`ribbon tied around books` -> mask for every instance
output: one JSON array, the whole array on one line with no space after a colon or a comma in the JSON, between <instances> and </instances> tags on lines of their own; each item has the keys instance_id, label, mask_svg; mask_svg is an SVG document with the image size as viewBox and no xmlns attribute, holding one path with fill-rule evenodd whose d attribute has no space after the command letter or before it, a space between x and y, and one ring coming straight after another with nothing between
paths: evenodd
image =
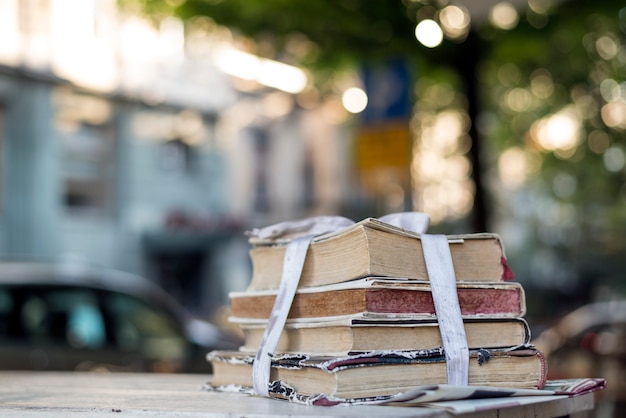
<instances>
[{"instance_id":1,"label":"ribbon tied around books","mask_svg":"<svg viewBox=\"0 0 626 418\"><path fill-rule=\"evenodd\" d=\"M447 238L443 235L430 235L425 233L429 224L429 216L419 212L400 212L386 215L377 219L397 227L418 234L421 240L437 318L446 358L447 376L447 383L451 385L467 386L468 382L469 352L456 289L456 279ZM276 299L260 345L256 353L253 365L252 376L254 390L258 395L269 397L271 357L277 346L297 290L309 246L316 237L353 225L353 221L347 218L335 216L320 216L294 221L289 221L250 231L250 235L260 238L280 238L289 239L284 259L281 280Z\"/></svg>"}]
</instances>

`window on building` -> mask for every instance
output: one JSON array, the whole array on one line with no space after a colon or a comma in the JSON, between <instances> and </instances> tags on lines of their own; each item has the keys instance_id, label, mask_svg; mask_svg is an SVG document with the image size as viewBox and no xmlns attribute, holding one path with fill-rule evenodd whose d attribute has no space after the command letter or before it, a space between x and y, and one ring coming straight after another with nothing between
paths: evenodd
<instances>
[{"instance_id":1,"label":"window on building","mask_svg":"<svg viewBox=\"0 0 626 418\"><path fill-rule=\"evenodd\" d=\"M187 174L193 170L193 156L194 152L191 146L180 139L174 139L162 143L160 151L160 156L159 160L161 168L165 171L170 173Z\"/></svg>"},{"instance_id":2,"label":"window on building","mask_svg":"<svg viewBox=\"0 0 626 418\"><path fill-rule=\"evenodd\" d=\"M63 178L63 198L66 209L71 213L76 214L111 215L114 205L115 155L115 134L113 125L111 104L105 100L91 95L80 94L61 88L54 93L56 115L55 120L60 141L62 174Z\"/></svg>"},{"instance_id":3,"label":"window on building","mask_svg":"<svg viewBox=\"0 0 626 418\"><path fill-rule=\"evenodd\" d=\"M250 132L253 143L254 157L254 177L255 181L253 207L255 212L260 213L267 213L270 209L270 203L268 181L268 163L270 148L270 138L268 133L265 129L257 128L251 128Z\"/></svg>"},{"instance_id":4,"label":"window on building","mask_svg":"<svg viewBox=\"0 0 626 418\"><path fill-rule=\"evenodd\" d=\"M197 175L202 168L201 162L203 146L207 145L206 140L209 136L205 122L202 115L194 111L186 110L175 112L162 109L143 109L134 113L131 128L135 136L144 141L142 147L149 153L154 153L154 169L158 171L158 175L184 177Z\"/></svg>"}]
</instances>

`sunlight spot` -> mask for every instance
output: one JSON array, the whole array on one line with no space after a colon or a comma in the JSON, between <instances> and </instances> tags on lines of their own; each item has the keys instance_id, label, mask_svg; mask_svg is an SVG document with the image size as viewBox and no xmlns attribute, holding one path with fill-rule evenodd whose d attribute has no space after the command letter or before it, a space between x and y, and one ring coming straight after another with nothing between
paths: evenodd
<instances>
[{"instance_id":1,"label":"sunlight spot","mask_svg":"<svg viewBox=\"0 0 626 418\"><path fill-rule=\"evenodd\" d=\"M502 2L495 5L492 9L489 17L492 24L497 27L501 29L508 30L513 29L517 25L519 18L518 12L512 4L508 2Z\"/></svg>"},{"instance_id":2,"label":"sunlight spot","mask_svg":"<svg viewBox=\"0 0 626 418\"><path fill-rule=\"evenodd\" d=\"M442 43L443 39L443 32L440 26L433 20L429 19L425 19L419 23L416 27L415 32L416 39L425 46L429 48L433 48L438 46Z\"/></svg>"},{"instance_id":3,"label":"sunlight spot","mask_svg":"<svg viewBox=\"0 0 626 418\"><path fill-rule=\"evenodd\" d=\"M366 108L368 103L368 99L367 95L363 89L354 87L348 89L343 93L342 98L342 103L345 109L350 112L355 114L362 112Z\"/></svg>"}]
</instances>

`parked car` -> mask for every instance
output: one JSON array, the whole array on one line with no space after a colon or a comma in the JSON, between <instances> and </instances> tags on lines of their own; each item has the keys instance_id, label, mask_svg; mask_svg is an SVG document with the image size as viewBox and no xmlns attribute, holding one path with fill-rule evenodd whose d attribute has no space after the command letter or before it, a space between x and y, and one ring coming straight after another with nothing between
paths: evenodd
<instances>
[{"instance_id":1,"label":"parked car","mask_svg":"<svg viewBox=\"0 0 626 418\"><path fill-rule=\"evenodd\" d=\"M236 349L240 342L238 338L210 323L193 317L156 284L146 279L123 272L71 263L40 263L2 262L0 266L0 370L89 370L104 369L112 371L157 372L187 372L208 373L212 370L204 357L212 349Z\"/></svg>"},{"instance_id":2,"label":"parked car","mask_svg":"<svg viewBox=\"0 0 626 418\"><path fill-rule=\"evenodd\" d=\"M541 332L533 342L546 356L548 364L548 379L558 379L592 377L604 377L607 382L607 387L596 395L597 407L595 417L626 417L626 300L613 301L590 303L570 312L553 325Z\"/></svg>"}]
</instances>

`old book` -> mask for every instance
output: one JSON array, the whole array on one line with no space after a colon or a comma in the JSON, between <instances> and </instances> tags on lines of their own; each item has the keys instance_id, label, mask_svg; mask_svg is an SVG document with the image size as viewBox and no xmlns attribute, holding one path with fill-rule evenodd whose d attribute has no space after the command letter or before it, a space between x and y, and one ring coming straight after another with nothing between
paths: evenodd
<instances>
[{"instance_id":1,"label":"old book","mask_svg":"<svg viewBox=\"0 0 626 418\"><path fill-rule=\"evenodd\" d=\"M421 282L404 279L378 278L366 278L333 285L298 289L292 303L288 318L366 317L386 316L407 317L414 319L436 318L436 314L429 282ZM523 317L526 311L525 298L522 286L515 282L481 283L466 283L458 282L457 289L459 304L464 318L486 318ZM230 293L230 299L232 319L236 322L241 318L254 319L266 319L270 316L276 296L276 291L246 291Z\"/></svg>"},{"instance_id":2,"label":"old book","mask_svg":"<svg viewBox=\"0 0 626 418\"><path fill-rule=\"evenodd\" d=\"M405 277L416 280L428 280L421 243L419 235L393 226L373 218L368 218L338 231L315 238L308 251L300 281L300 287L324 285L369 276ZM457 280L476 282L507 281L513 279L513 274L507 265L503 246L497 234L482 233L478 234L454 235L449 236L451 254ZM278 288L281 278L287 240L279 240L250 238L251 249L252 277L248 290L271 289Z\"/></svg>"},{"instance_id":3,"label":"old book","mask_svg":"<svg viewBox=\"0 0 626 418\"><path fill-rule=\"evenodd\" d=\"M299 355L273 357L270 381L274 382L271 391L273 396L280 396L293 391L302 396L315 396L321 394L344 398L358 398L394 395L420 385L445 384L447 380L444 350L400 351L368 353L363 355L339 357L319 357ZM541 388L546 382L546 363L541 351L530 348L515 350L478 350L470 352L469 367L469 384L487 386L515 388ZM208 356L214 371L209 385L216 388L232 385L244 388L252 386L251 376L254 356L238 352L213 351Z\"/></svg>"},{"instance_id":4,"label":"old book","mask_svg":"<svg viewBox=\"0 0 626 418\"><path fill-rule=\"evenodd\" d=\"M282 334L275 352L280 353L304 353L315 355L341 356L356 352L387 350L403 350L432 349L443 345L437 322L432 320L349 320L318 322L292 322L287 324ZM512 318L508 319L493 319L465 320L464 324L469 349L508 347L526 344L530 342L530 331L527 322L521 318ZM244 335L244 344L239 351L253 353L258 349L264 333L265 323L239 323Z\"/></svg>"}]
</instances>

